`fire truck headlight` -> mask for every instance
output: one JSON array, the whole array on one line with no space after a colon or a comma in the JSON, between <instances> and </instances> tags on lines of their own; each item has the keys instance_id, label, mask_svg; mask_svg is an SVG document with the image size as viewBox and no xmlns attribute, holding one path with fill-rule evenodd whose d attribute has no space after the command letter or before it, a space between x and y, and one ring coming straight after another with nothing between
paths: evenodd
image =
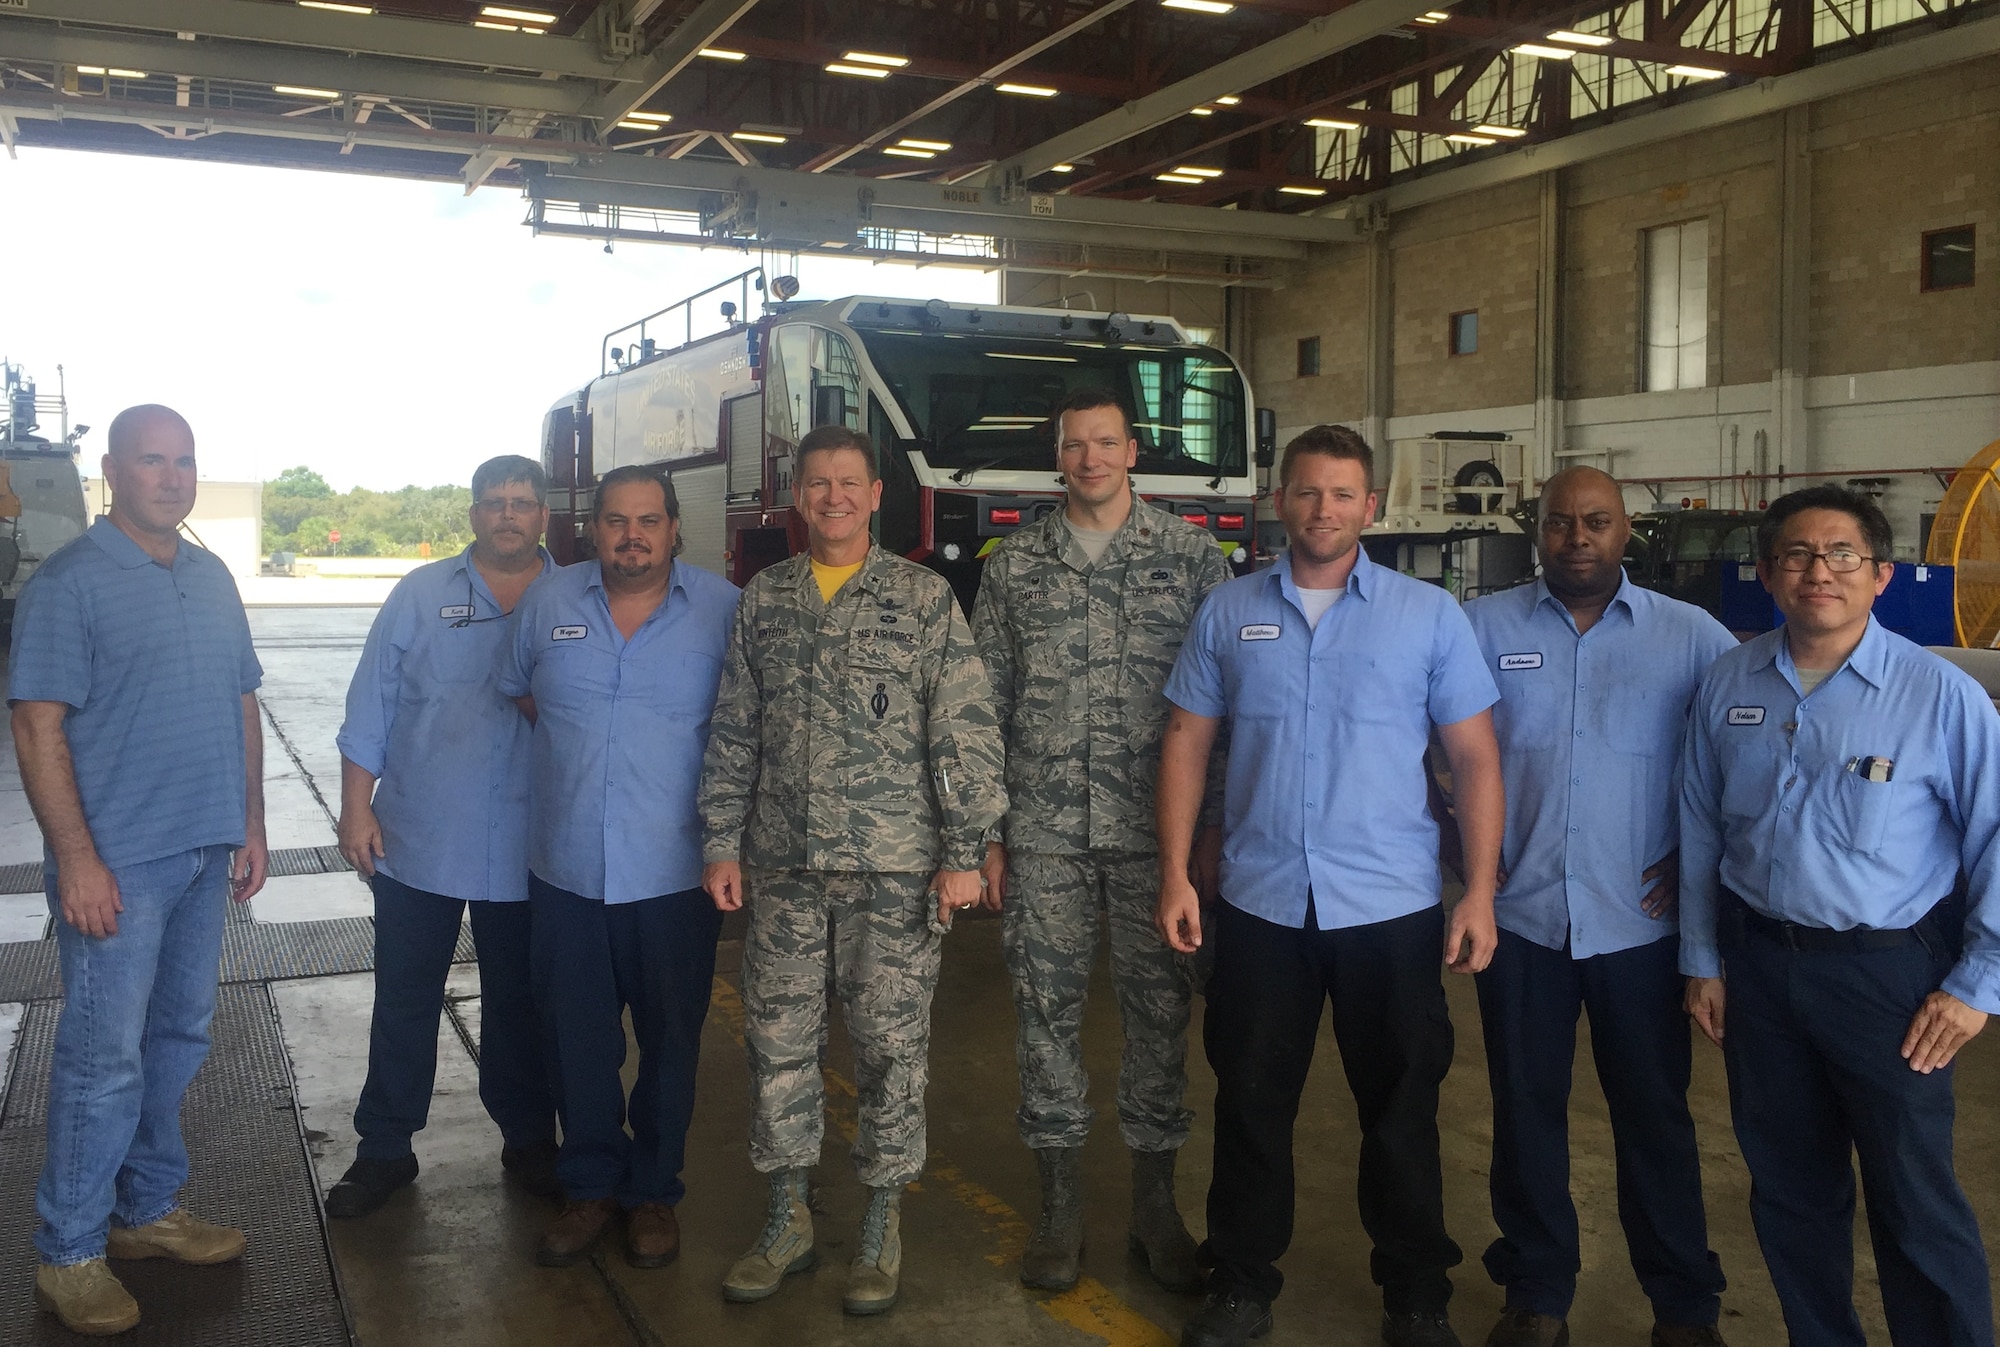
<instances>
[{"instance_id":1,"label":"fire truck headlight","mask_svg":"<svg viewBox=\"0 0 2000 1347\"><path fill-rule=\"evenodd\" d=\"M959 560L962 554L962 548L958 543L948 542L941 547L941 554L944 560L952 562Z\"/></svg>"},{"instance_id":2,"label":"fire truck headlight","mask_svg":"<svg viewBox=\"0 0 2000 1347\"><path fill-rule=\"evenodd\" d=\"M1248 559L1247 550L1239 544L1229 555L1229 560L1235 563L1240 564Z\"/></svg>"}]
</instances>

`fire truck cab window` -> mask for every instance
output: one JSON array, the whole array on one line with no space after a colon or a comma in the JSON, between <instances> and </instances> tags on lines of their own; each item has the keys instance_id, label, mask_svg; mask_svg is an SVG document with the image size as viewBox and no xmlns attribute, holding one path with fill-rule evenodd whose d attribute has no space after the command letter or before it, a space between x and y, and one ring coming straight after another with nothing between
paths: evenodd
<instances>
[{"instance_id":1,"label":"fire truck cab window","mask_svg":"<svg viewBox=\"0 0 2000 1347\"><path fill-rule=\"evenodd\" d=\"M864 410L860 372L851 344L839 333L801 323L778 328L773 342L776 356L767 375L767 426L773 439L791 446L818 423L814 410L828 405L825 389L838 388L843 392L844 415L840 423L858 430Z\"/></svg>"}]
</instances>

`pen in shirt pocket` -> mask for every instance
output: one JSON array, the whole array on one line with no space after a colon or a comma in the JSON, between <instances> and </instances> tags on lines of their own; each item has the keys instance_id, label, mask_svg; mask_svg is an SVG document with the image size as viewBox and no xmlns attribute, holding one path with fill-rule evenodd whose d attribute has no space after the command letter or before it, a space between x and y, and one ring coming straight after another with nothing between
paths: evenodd
<instances>
[{"instance_id":1,"label":"pen in shirt pocket","mask_svg":"<svg viewBox=\"0 0 2000 1347\"><path fill-rule=\"evenodd\" d=\"M1844 770L1853 773L1872 783L1887 783L1893 780L1894 764L1891 759L1871 755L1851 759Z\"/></svg>"}]
</instances>

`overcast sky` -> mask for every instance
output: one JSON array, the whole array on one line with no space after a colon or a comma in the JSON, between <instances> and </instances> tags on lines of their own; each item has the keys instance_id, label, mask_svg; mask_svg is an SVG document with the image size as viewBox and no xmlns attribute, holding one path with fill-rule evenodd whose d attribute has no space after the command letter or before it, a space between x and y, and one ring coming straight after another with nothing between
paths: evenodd
<instances>
[{"instance_id":1,"label":"overcast sky","mask_svg":"<svg viewBox=\"0 0 2000 1347\"><path fill-rule=\"evenodd\" d=\"M611 256L597 242L530 235L515 191L488 187L469 197L452 185L21 148L17 160L0 159L0 241L5 243L5 292L0 297L0 352L54 393L59 362L66 370L71 422L92 425L80 463L94 477L112 415L135 402L167 402L193 424L204 478L267 480L289 465L309 464L338 489L467 481L476 463L499 452L537 456L541 415L560 397L596 374L602 335L758 261L757 256L621 242ZM915 268L804 258L797 265L807 299L871 293L994 302L998 275L950 267Z\"/></svg>"}]
</instances>

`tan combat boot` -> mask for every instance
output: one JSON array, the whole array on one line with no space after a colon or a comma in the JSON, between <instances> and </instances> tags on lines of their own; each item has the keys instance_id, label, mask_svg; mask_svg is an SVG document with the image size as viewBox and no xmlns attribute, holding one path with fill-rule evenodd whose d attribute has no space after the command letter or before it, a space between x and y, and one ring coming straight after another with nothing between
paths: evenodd
<instances>
[{"instance_id":1,"label":"tan combat boot","mask_svg":"<svg viewBox=\"0 0 2000 1347\"><path fill-rule=\"evenodd\" d=\"M770 1198L766 1224L754 1246L731 1267L723 1282L724 1299L738 1303L756 1302L775 1294L786 1275L811 1269L817 1263L813 1222L808 1193L808 1171L801 1169L777 1171L770 1174Z\"/></svg>"},{"instance_id":2,"label":"tan combat boot","mask_svg":"<svg viewBox=\"0 0 2000 1347\"><path fill-rule=\"evenodd\" d=\"M860 1247L850 1269L843 1301L844 1311L851 1315L871 1315L886 1312L895 1304L899 1289L900 1261L900 1207L901 1187L870 1188L870 1201L862 1222Z\"/></svg>"},{"instance_id":3,"label":"tan combat boot","mask_svg":"<svg viewBox=\"0 0 2000 1347\"><path fill-rule=\"evenodd\" d=\"M245 1250L245 1237L240 1230L205 1221L183 1210L177 1209L157 1221L138 1227L111 1226L107 1237L106 1256L113 1259L132 1260L163 1258L186 1264L205 1265L225 1263L241 1257Z\"/></svg>"},{"instance_id":4,"label":"tan combat boot","mask_svg":"<svg viewBox=\"0 0 2000 1347\"><path fill-rule=\"evenodd\" d=\"M105 1260L100 1258L69 1266L40 1265L36 1278L34 1298L41 1309L54 1314L68 1330L82 1335L107 1336L131 1330L141 1321L138 1305L109 1268Z\"/></svg>"}]
</instances>

